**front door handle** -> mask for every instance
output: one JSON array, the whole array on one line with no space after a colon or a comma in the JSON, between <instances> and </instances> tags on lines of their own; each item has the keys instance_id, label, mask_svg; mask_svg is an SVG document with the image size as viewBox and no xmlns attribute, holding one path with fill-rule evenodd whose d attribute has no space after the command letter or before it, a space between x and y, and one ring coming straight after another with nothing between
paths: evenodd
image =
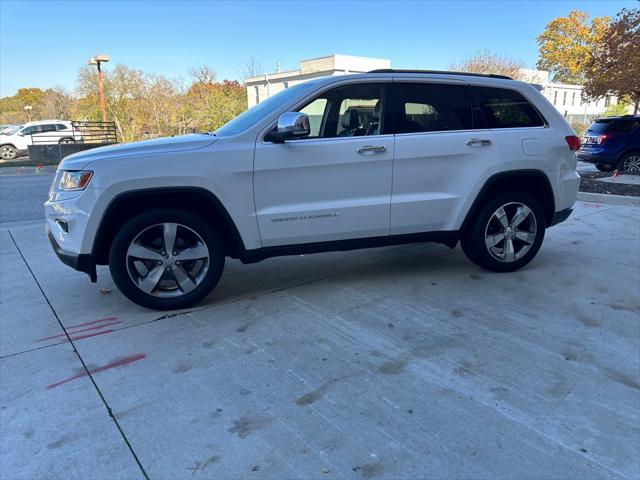
<instances>
[{"instance_id":1,"label":"front door handle","mask_svg":"<svg viewBox=\"0 0 640 480\"><path fill-rule=\"evenodd\" d=\"M484 139L472 138L473 139L469 139L466 143L466 145L471 146L478 145L483 146L490 145L492 141L488 139Z\"/></svg>"},{"instance_id":2,"label":"front door handle","mask_svg":"<svg viewBox=\"0 0 640 480\"><path fill-rule=\"evenodd\" d=\"M359 153L370 153L368 152L375 153L381 153L386 151L386 148L383 146L376 146L366 145L368 146L363 146L357 149L358 154Z\"/></svg>"}]
</instances>

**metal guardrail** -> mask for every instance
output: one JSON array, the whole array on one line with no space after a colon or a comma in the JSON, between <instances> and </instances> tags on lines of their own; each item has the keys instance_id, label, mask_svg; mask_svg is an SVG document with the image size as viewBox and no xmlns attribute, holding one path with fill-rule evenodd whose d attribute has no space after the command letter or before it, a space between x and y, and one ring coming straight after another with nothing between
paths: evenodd
<instances>
[{"instance_id":1,"label":"metal guardrail","mask_svg":"<svg viewBox=\"0 0 640 480\"><path fill-rule=\"evenodd\" d=\"M77 132L83 144L84 143L117 143L117 131L115 122L89 121L72 121L72 127L74 134Z\"/></svg>"}]
</instances>

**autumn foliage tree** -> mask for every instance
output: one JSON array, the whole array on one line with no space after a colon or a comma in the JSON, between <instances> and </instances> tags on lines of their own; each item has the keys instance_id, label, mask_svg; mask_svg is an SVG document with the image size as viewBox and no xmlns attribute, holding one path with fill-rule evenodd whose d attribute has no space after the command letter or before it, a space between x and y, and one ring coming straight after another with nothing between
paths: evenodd
<instances>
[{"instance_id":1,"label":"autumn foliage tree","mask_svg":"<svg viewBox=\"0 0 640 480\"><path fill-rule=\"evenodd\" d=\"M554 81L565 83L582 84L586 81L586 69L592 53L602 39L608 27L609 17L596 17L589 24L589 17L585 12L574 10L566 17L558 17L547 24L542 34L536 38L539 45L539 59L536 66L540 69L550 71Z\"/></svg>"},{"instance_id":2,"label":"autumn foliage tree","mask_svg":"<svg viewBox=\"0 0 640 480\"><path fill-rule=\"evenodd\" d=\"M505 75L515 79L520 79L521 75L521 69L525 66L522 61L505 55L501 55L487 50L481 50L469 57L458 63L451 64L449 68L452 70L466 72L484 74L494 74Z\"/></svg>"},{"instance_id":3,"label":"autumn foliage tree","mask_svg":"<svg viewBox=\"0 0 640 480\"><path fill-rule=\"evenodd\" d=\"M640 9L623 9L608 27L605 34L599 43L593 50L586 65L586 75L585 92L591 97L596 98L611 94L616 95L620 101L631 104L634 109L634 114L639 112L640 108Z\"/></svg>"}]
</instances>

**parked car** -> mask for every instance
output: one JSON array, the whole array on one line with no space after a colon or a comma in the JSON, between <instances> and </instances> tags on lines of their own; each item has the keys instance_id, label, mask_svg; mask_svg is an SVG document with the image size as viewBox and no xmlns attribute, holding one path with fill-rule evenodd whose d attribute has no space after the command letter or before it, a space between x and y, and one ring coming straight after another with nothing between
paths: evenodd
<instances>
[{"instance_id":1,"label":"parked car","mask_svg":"<svg viewBox=\"0 0 640 480\"><path fill-rule=\"evenodd\" d=\"M467 257L482 267L499 272L515 271L531 261L541 246L546 228L565 220L571 214L579 186L575 154L581 141L555 108L531 85L504 77L395 70L380 70L364 74L314 79L289 88L250 109L211 134L194 134L101 148L68 156L61 162L45 206L49 239L60 260L96 280L96 265L108 265L116 286L131 300L150 309L184 308L205 297L220 280L226 256L250 263L271 257L429 241L455 247L459 241ZM307 111L322 118L311 125Z\"/></svg>"},{"instance_id":2,"label":"parked car","mask_svg":"<svg viewBox=\"0 0 640 480\"><path fill-rule=\"evenodd\" d=\"M617 170L636 174L640 173L640 115L627 115L619 117L610 117L597 119L585 132L582 145L576 156L581 160L594 164L599 171L607 172Z\"/></svg>"},{"instance_id":3,"label":"parked car","mask_svg":"<svg viewBox=\"0 0 640 480\"><path fill-rule=\"evenodd\" d=\"M0 158L8 160L27 154L29 145L38 144L74 143L78 139L74 135L74 131L71 122L59 120L44 120L40 121L29 122L12 131L0 132Z\"/></svg>"}]
</instances>

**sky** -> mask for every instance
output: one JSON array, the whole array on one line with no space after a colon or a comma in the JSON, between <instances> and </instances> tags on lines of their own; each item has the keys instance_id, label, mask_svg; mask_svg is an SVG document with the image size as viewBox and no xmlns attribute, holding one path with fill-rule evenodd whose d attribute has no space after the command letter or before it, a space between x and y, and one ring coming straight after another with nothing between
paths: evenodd
<instances>
[{"instance_id":1,"label":"sky","mask_svg":"<svg viewBox=\"0 0 640 480\"><path fill-rule=\"evenodd\" d=\"M566 15L573 9L580 9L592 16L615 15L622 7L637 8L640 2L631 0L585 1L343 1L307 2L303 0L258 2L226 1L26 1L0 0L0 96L14 95L18 88L30 87L47 88L57 86L73 91L78 70L96 53L106 53L113 59L105 68L121 63L129 67L174 78L189 78L190 68L206 65L215 68L219 79L240 79L243 64L253 56L267 72L273 72L278 61L283 71L297 69L300 60L330 55L334 53L389 58L393 68L445 69L484 48L520 59L530 68L534 67L537 57L536 37L553 18Z\"/></svg>"}]
</instances>

